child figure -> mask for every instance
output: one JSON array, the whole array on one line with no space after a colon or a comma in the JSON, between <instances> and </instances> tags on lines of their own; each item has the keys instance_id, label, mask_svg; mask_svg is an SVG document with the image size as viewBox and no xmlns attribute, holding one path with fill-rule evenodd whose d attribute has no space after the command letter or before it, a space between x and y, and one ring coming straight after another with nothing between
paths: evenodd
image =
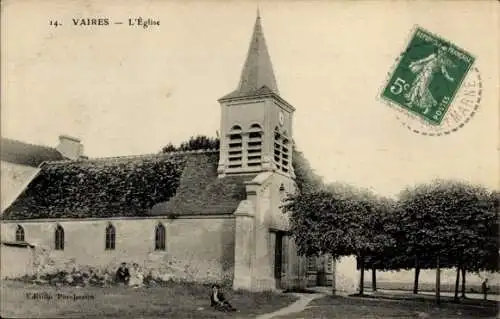
<instances>
[{"instance_id":1,"label":"child figure","mask_svg":"<svg viewBox=\"0 0 500 319\"><path fill-rule=\"evenodd\" d=\"M220 290L220 286L216 284L215 283L212 287L212 292L210 297L211 301L211 306L220 311L229 312L236 311L236 309L232 307L232 305L226 300L224 296Z\"/></svg>"}]
</instances>

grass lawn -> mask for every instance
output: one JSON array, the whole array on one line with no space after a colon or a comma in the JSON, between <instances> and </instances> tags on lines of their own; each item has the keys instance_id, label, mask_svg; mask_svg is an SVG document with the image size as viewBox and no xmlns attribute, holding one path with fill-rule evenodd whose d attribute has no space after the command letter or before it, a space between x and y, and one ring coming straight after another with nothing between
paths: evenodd
<instances>
[{"instance_id":1,"label":"grass lawn","mask_svg":"<svg viewBox=\"0 0 500 319\"><path fill-rule=\"evenodd\" d=\"M11 318L19 317L24 318L55 318L59 317L82 318L152 318L156 317L173 318L254 318L256 315L271 312L286 306L297 299L289 294L283 294L267 292L259 293L224 290L226 297L239 312L233 313L222 313L211 309L209 297L210 291L209 287L198 284L186 283L170 283L162 287L132 289L125 287L111 287L107 288L91 287L60 287L36 285L12 281L2 281L1 298L1 316ZM58 299L58 294L70 296L93 296L92 299ZM35 300L28 298L27 293L32 297L34 293L52 296L51 300L39 298Z\"/></svg>"},{"instance_id":2,"label":"grass lawn","mask_svg":"<svg viewBox=\"0 0 500 319\"><path fill-rule=\"evenodd\" d=\"M456 318L496 318L497 311L497 307L479 307L467 305L451 304L443 304L439 309L433 301L384 300L365 299L352 297L347 298L330 296L313 300L304 311L297 313L279 317L279 319L304 318L351 318L355 319L360 318L399 318L403 319L412 318L445 318L449 319Z\"/></svg>"}]
</instances>

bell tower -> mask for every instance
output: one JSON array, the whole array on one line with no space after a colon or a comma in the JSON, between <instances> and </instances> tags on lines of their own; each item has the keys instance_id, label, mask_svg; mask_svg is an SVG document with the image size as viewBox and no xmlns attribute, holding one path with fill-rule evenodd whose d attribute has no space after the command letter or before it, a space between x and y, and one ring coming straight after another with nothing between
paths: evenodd
<instances>
[{"instance_id":1,"label":"bell tower","mask_svg":"<svg viewBox=\"0 0 500 319\"><path fill-rule=\"evenodd\" d=\"M234 174L255 173L268 171L294 178L292 163L292 121L295 108L280 97L270 57L264 36L260 15L258 12L249 48L238 86L232 93L226 95L218 100L221 106L221 135L220 158L218 166L218 173L220 177Z\"/></svg>"}]
</instances>

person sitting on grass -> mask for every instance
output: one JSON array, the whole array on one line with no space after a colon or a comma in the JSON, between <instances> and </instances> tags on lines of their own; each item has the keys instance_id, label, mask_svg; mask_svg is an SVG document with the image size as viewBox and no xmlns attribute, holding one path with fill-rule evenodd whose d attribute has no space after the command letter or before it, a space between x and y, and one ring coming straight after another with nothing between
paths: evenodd
<instances>
[{"instance_id":1,"label":"person sitting on grass","mask_svg":"<svg viewBox=\"0 0 500 319\"><path fill-rule=\"evenodd\" d=\"M130 279L128 284L129 286L134 288L138 288L143 286L143 277L144 277L140 269L139 270L139 266L137 263L133 263L132 268L130 274Z\"/></svg>"},{"instance_id":2,"label":"person sitting on grass","mask_svg":"<svg viewBox=\"0 0 500 319\"><path fill-rule=\"evenodd\" d=\"M126 267L126 263L124 262L123 262L118 269L116 274L116 278L115 278L117 283L123 284L127 285L129 281L130 277L129 269Z\"/></svg>"},{"instance_id":3,"label":"person sitting on grass","mask_svg":"<svg viewBox=\"0 0 500 319\"><path fill-rule=\"evenodd\" d=\"M215 283L212 287L212 292L210 296L211 303L211 307L213 307L217 310L226 312L235 311L236 311L236 309L232 307L232 305L226 300L224 296L220 290L220 286L216 284Z\"/></svg>"}]
</instances>

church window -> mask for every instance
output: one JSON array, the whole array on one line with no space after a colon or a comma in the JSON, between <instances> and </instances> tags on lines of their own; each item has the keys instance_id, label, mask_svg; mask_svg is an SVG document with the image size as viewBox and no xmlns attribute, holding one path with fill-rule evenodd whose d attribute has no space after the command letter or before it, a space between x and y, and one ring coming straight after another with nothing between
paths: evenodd
<instances>
[{"instance_id":1,"label":"church window","mask_svg":"<svg viewBox=\"0 0 500 319\"><path fill-rule=\"evenodd\" d=\"M112 224L108 224L107 228L106 226L105 237L105 249L108 250L114 250L115 248L116 233L115 228Z\"/></svg>"},{"instance_id":2,"label":"church window","mask_svg":"<svg viewBox=\"0 0 500 319\"><path fill-rule=\"evenodd\" d=\"M258 124L252 124L249 131L249 136L247 148L248 157L247 158L247 165L250 167L256 167L261 165L262 155L262 135L263 135L261 126Z\"/></svg>"},{"instance_id":3,"label":"church window","mask_svg":"<svg viewBox=\"0 0 500 319\"><path fill-rule=\"evenodd\" d=\"M155 250L165 250L166 248L166 243L165 228L163 224L159 223L156 227L155 232Z\"/></svg>"},{"instance_id":4,"label":"church window","mask_svg":"<svg viewBox=\"0 0 500 319\"><path fill-rule=\"evenodd\" d=\"M326 272L329 273L333 273L333 266L334 264L333 257L329 256L327 258Z\"/></svg>"},{"instance_id":5,"label":"church window","mask_svg":"<svg viewBox=\"0 0 500 319\"><path fill-rule=\"evenodd\" d=\"M57 225L55 232L55 250L64 250L64 244L65 240L64 231L63 227L61 225Z\"/></svg>"},{"instance_id":6,"label":"church window","mask_svg":"<svg viewBox=\"0 0 500 319\"><path fill-rule=\"evenodd\" d=\"M229 168L240 168L242 165L242 150L243 146L242 137L242 131L240 126L236 125L231 128L229 135L228 148L229 148L228 153Z\"/></svg>"},{"instance_id":7,"label":"church window","mask_svg":"<svg viewBox=\"0 0 500 319\"><path fill-rule=\"evenodd\" d=\"M289 171L289 166L290 162L289 155L289 140L286 135L286 131L280 132L278 127L276 126L274 136L274 161L277 169L285 173Z\"/></svg>"},{"instance_id":8,"label":"church window","mask_svg":"<svg viewBox=\"0 0 500 319\"><path fill-rule=\"evenodd\" d=\"M288 172L289 162L289 140L284 136L282 140L282 169L284 172Z\"/></svg>"},{"instance_id":9,"label":"church window","mask_svg":"<svg viewBox=\"0 0 500 319\"><path fill-rule=\"evenodd\" d=\"M278 127L275 127L274 138L274 160L276 167L278 170L282 170L282 165L281 160L282 156L281 143L282 136L280 132Z\"/></svg>"},{"instance_id":10,"label":"church window","mask_svg":"<svg viewBox=\"0 0 500 319\"><path fill-rule=\"evenodd\" d=\"M25 241L25 234L24 229L21 225L17 225L15 237L16 239L16 241Z\"/></svg>"},{"instance_id":11,"label":"church window","mask_svg":"<svg viewBox=\"0 0 500 319\"><path fill-rule=\"evenodd\" d=\"M316 272L317 268L316 261L316 257L314 256L312 256L307 258L307 266L308 272Z\"/></svg>"}]
</instances>

